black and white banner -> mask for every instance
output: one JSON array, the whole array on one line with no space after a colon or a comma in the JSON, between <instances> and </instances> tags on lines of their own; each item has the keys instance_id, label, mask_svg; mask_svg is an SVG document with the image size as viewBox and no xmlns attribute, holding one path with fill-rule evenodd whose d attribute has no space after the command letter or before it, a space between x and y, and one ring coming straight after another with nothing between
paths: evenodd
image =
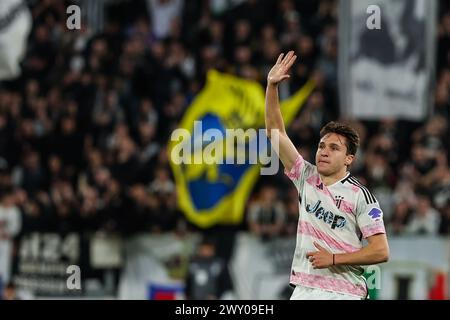
<instances>
[{"instance_id":1,"label":"black and white banner","mask_svg":"<svg viewBox=\"0 0 450 320\"><path fill-rule=\"evenodd\" d=\"M1 0L0 3L0 80L12 79L20 75L20 63L24 56L26 49L28 35L31 29L32 20L31 14L24 0Z\"/></svg>"},{"instance_id":2,"label":"black and white banner","mask_svg":"<svg viewBox=\"0 0 450 320\"><path fill-rule=\"evenodd\" d=\"M19 290L29 292L35 297L44 296L48 297L53 296L79 295L81 290L74 290L68 285L68 281L71 270L70 266L74 266L80 268L80 235L76 233L70 233L66 235L61 235L57 233L43 233L33 232L22 237L18 243L18 248L16 265L17 267L13 276L13 281Z\"/></svg>"},{"instance_id":3,"label":"black and white banner","mask_svg":"<svg viewBox=\"0 0 450 320\"><path fill-rule=\"evenodd\" d=\"M437 3L433 0L347 0L340 1L339 38L339 76L341 108L343 115L350 117L368 120L373 120L389 117L408 120L420 120L426 116L432 97L431 90L435 60L435 43Z\"/></svg>"}]
</instances>

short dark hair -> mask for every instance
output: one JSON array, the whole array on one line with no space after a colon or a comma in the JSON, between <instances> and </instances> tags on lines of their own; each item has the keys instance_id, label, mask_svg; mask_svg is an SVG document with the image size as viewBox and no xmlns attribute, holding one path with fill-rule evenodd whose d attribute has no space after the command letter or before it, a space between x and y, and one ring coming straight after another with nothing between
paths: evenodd
<instances>
[{"instance_id":1,"label":"short dark hair","mask_svg":"<svg viewBox=\"0 0 450 320\"><path fill-rule=\"evenodd\" d=\"M332 121L328 123L321 129L320 134L320 138L322 138L326 135L330 133L334 133L342 136L346 138L347 154L355 155L357 151L360 141L359 135L356 130L349 126L345 124Z\"/></svg>"}]
</instances>

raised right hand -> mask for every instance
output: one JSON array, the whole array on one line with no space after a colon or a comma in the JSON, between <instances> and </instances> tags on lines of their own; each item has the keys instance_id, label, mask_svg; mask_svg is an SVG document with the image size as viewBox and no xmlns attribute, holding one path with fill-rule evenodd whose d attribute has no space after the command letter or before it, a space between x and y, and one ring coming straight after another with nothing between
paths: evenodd
<instances>
[{"instance_id":1,"label":"raised right hand","mask_svg":"<svg viewBox=\"0 0 450 320\"><path fill-rule=\"evenodd\" d=\"M275 64L269 72L267 77L267 81L268 85L276 85L282 81L289 78L291 76L287 73L295 61L297 57L294 53L294 51L289 51L285 57L282 52L279 56Z\"/></svg>"}]
</instances>

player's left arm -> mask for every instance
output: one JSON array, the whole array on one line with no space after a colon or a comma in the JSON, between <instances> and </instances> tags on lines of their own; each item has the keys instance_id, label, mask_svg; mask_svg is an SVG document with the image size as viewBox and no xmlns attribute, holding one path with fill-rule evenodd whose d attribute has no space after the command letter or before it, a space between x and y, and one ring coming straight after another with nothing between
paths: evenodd
<instances>
[{"instance_id":1,"label":"player's left arm","mask_svg":"<svg viewBox=\"0 0 450 320\"><path fill-rule=\"evenodd\" d=\"M387 239L386 234L378 234L367 237L368 245L357 251L352 253L335 254L334 261L335 259L335 265L368 265L380 263L387 262L389 258L389 248Z\"/></svg>"},{"instance_id":2,"label":"player's left arm","mask_svg":"<svg viewBox=\"0 0 450 320\"><path fill-rule=\"evenodd\" d=\"M318 251L312 252L308 252L307 256L312 265L316 269L321 269L330 267L334 265L370 265L380 263L387 262L389 258L389 248L386 235L384 234L378 234L367 237L368 245L355 252L334 254L326 249L321 246L315 241L314 244Z\"/></svg>"}]
</instances>

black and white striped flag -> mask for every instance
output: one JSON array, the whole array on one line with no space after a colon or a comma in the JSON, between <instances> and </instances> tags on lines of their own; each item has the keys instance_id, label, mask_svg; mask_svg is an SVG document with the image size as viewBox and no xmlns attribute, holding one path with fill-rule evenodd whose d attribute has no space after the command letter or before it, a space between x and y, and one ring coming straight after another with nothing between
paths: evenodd
<instances>
[{"instance_id":1,"label":"black and white striped flag","mask_svg":"<svg viewBox=\"0 0 450 320\"><path fill-rule=\"evenodd\" d=\"M26 51L27 40L31 27L32 22L31 15L25 1L21 0L1 0L0 3L0 80L8 80L16 78L20 75L20 63L23 58Z\"/></svg>"}]
</instances>

